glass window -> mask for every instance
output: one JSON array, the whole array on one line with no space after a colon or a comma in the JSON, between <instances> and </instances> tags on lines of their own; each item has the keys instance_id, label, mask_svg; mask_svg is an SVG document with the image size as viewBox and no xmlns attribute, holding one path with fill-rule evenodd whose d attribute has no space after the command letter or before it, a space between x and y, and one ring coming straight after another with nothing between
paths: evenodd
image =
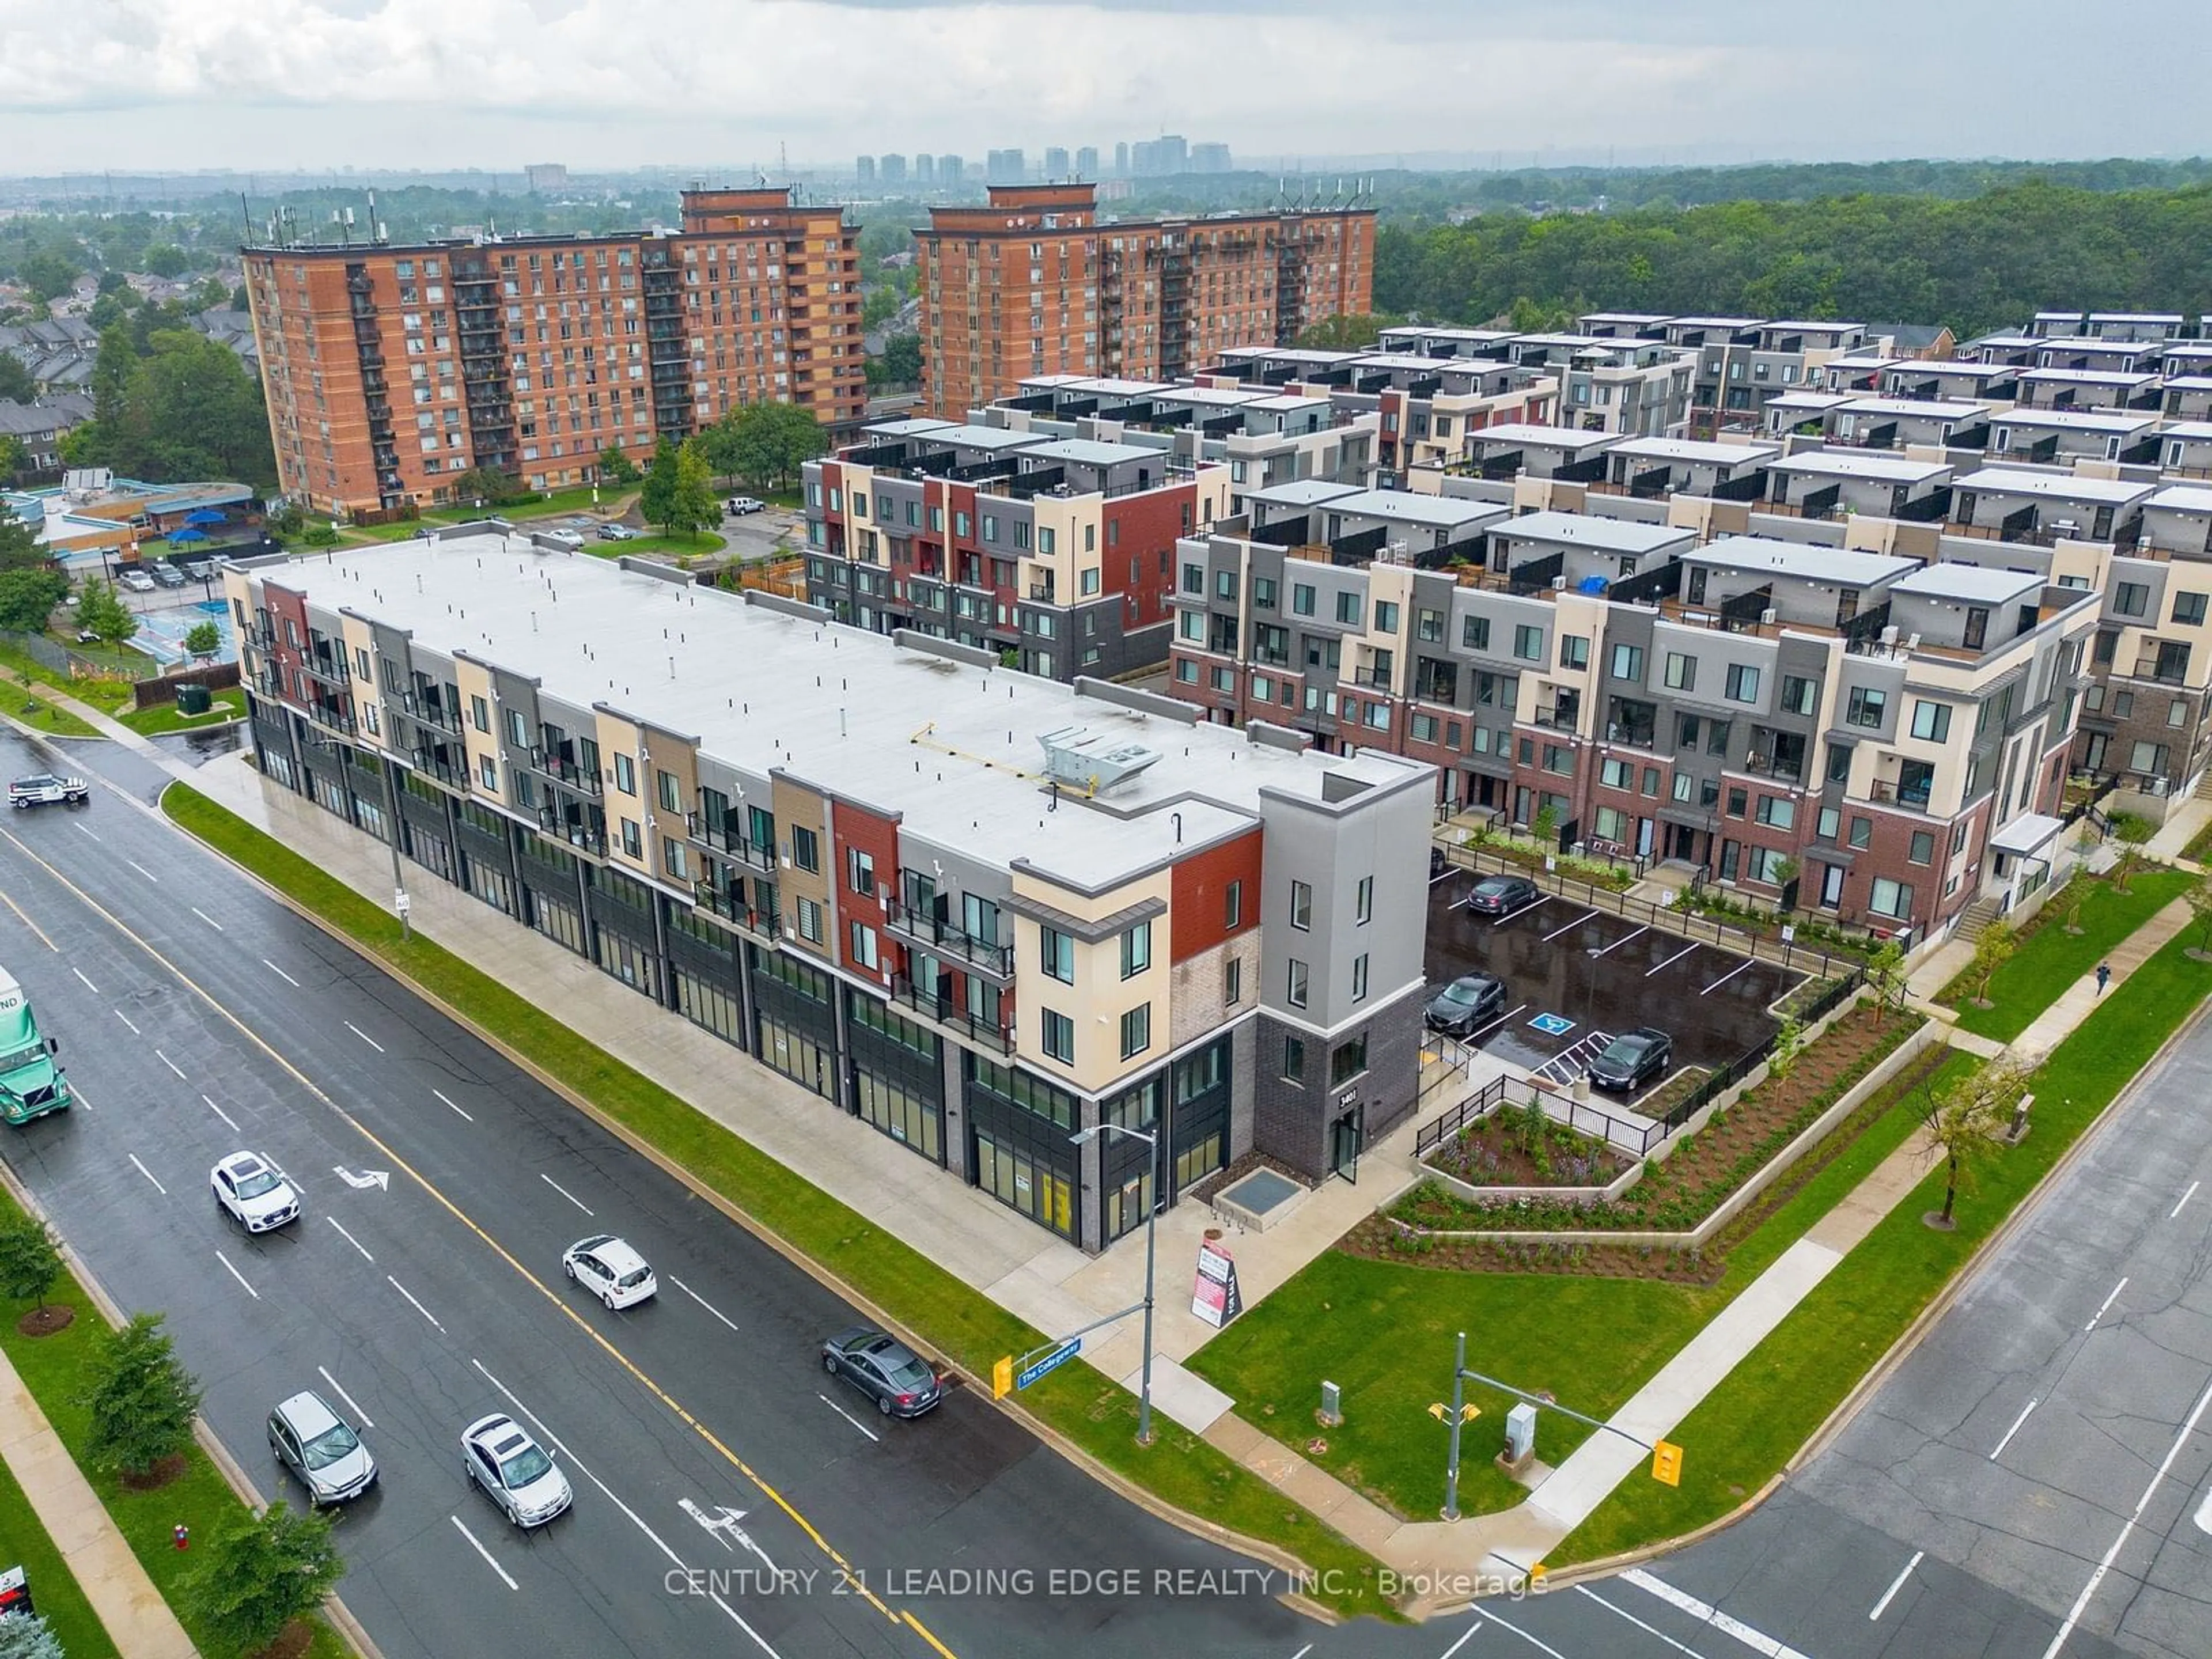
<instances>
[{"instance_id":1,"label":"glass window","mask_svg":"<svg viewBox=\"0 0 2212 1659\"><path fill-rule=\"evenodd\" d=\"M1285 1040L1281 1073L1284 1080L1303 1086L1305 1076L1306 1054L1304 1041L1297 1036L1286 1036Z\"/></svg>"},{"instance_id":2,"label":"glass window","mask_svg":"<svg viewBox=\"0 0 2212 1659\"><path fill-rule=\"evenodd\" d=\"M1663 677L1666 688L1680 690L1694 690L1697 662L1693 657L1683 653L1669 653L1667 657Z\"/></svg>"},{"instance_id":3,"label":"glass window","mask_svg":"<svg viewBox=\"0 0 2212 1659\"><path fill-rule=\"evenodd\" d=\"M1286 1000L1291 1007L1303 1008L1307 1006L1309 988L1309 967L1304 962L1293 958L1288 960L1286 977Z\"/></svg>"},{"instance_id":4,"label":"glass window","mask_svg":"<svg viewBox=\"0 0 2212 1659\"><path fill-rule=\"evenodd\" d=\"M632 757L618 753L614 757L614 779L617 787L624 793L635 795L636 792L635 767Z\"/></svg>"},{"instance_id":5,"label":"glass window","mask_svg":"<svg viewBox=\"0 0 2212 1659\"><path fill-rule=\"evenodd\" d=\"M2172 599L2172 621L2178 624L2201 625L2207 620L2208 596L2205 592L2177 592Z\"/></svg>"},{"instance_id":6,"label":"glass window","mask_svg":"<svg viewBox=\"0 0 2212 1659\"><path fill-rule=\"evenodd\" d=\"M1345 591L1335 595L1335 614L1337 622L1356 627L1364 626L1364 603L1363 596L1355 592Z\"/></svg>"},{"instance_id":7,"label":"glass window","mask_svg":"<svg viewBox=\"0 0 2212 1659\"><path fill-rule=\"evenodd\" d=\"M1486 617L1468 616L1462 619L1462 647L1467 649L1479 651L1489 650L1490 621Z\"/></svg>"},{"instance_id":8,"label":"glass window","mask_svg":"<svg viewBox=\"0 0 2212 1659\"><path fill-rule=\"evenodd\" d=\"M1357 925L1364 925L1372 919L1374 878L1370 875L1361 878L1357 884L1355 891L1355 918Z\"/></svg>"},{"instance_id":9,"label":"glass window","mask_svg":"<svg viewBox=\"0 0 2212 1659\"><path fill-rule=\"evenodd\" d=\"M1781 711L1808 717L1814 714L1817 701L1818 686L1811 678L1785 674L1782 678L1780 704Z\"/></svg>"},{"instance_id":10,"label":"glass window","mask_svg":"<svg viewBox=\"0 0 2212 1659\"><path fill-rule=\"evenodd\" d=\"M1589 659L1589 640L1588 636L1564 633L1559 639L1559 666L1571 669L1587 669Z\"/></svg>"},{"instance_id":11,"label":"glass window","mask_svg":"<svg viewBox=\"0 0 2212 1659\"><path fill-rule=\"evenodd\" d=\"M1070 936L1052 928L1039 925L1040 968L1046 976L1073 985L1074 978L1073 951L1074 942Z\"/></svg>"},{"instance_id":12,"label":"glass window","mask_svg":"<svg viewBox=\"0 0 2212 1659\"><path fill-rule=\"evenodd\" d=\"M1312 890L1310 884L1294 879L1291 884L1291 926L1300 930L1310 930Z\"/></svg>"},{"instance_id":13,"label":"glass window","mask_svg":"<svg viewBox=\"0 0 2212 1659\"><path fill-rule=\"evenodd\" d=\"M1849 843L1854 849L1863 849L1870 847L1873 826L1871 818L1855 815L1850 821Z\"/></svg>"},{"instance_id":14,"label":"glass window","mask_svg":"<svg viewBox=\"0 0 2212 1659\"><path fill-rule=\"evenodd\" d=\"M1911 836L1908 858L1910 862L1918 865L1931 864L1934 853L1934 836L1931 831L1914 831Z\"/></svg>"},{"instance_id":15,"label":"glass window","mask_svg":"<svg viewBox=\"0 0 2212 1659\"><path fill-rule=\"evenodd\" d=\"M810 872L819 872L819 838L817 832L808 828L794 826L792 832L792 858L795 868Z\"/></svg>"},{"instance_id":16,"label":"glass window","mask_svg":"<svg viewBox=\"0 0 2212 1659\"><path fill-rule=\"evenodd\" d=\"M1885 690L1864 687L1852 687L1848 696L1845 717L1847 724L1871 729L1881 727L1885 716L1887 694Z\"/></svg>"},{"instance_id":17,"label":"glass window","mask_svg":"<svg viewBox=\"0 0 2212 1659\"><path fill-rule=\"evenodd\" d=\"M1726 676L1725 696L1729 700L1745 703L1754 703L1758 701L1761 672L1755 665L1733 664L1729 666Z\"/></svg>"},{"instance_id":18,"label":"glass window","mask_svg":"<svg viewBox=\"0 0 2212 1659\"><path fill-rule=\"evenodd\" d=\"M1895 920L1909 919L1914 890L1911 886L1885 878L1877 878L1873 881L1869 908L1874 913Z\"/></svg>"},{"instance_id":19,"label":"glass window","mask_svg":"<svg viewBox=\"0 0 2212 1659\"><path fill-rule=\"evenodd\" d=\"M1073 1022L1066 1015L1049 1009L1042 1010L1042 1048L1046 1056L1066 1064L1073 1064Z\"/></svg>"},{"instance_id":20,"label":"glass window","mask_svg":"<svg viewBox=\"0 0 2212 1659\"><path fill-rule=\"evenodd\" d=\"M1526 660L1541 661L1544 654L1544 630L1540 626L1521 624L1516 626L1514 653L1516 658Z\"/></svg>"},{"instance_id":21,"label":"glass window","mask_svg":"<svg viewBox=\"0 0 2212 1659\"><path fill-rule=\"evenodd\" d=\"M1395 634L1399 630L1400 606L1396 602L1377 600L1375 606L1374 632Z\"/></svg>"},{"instance_id":22,"label":"glass window","mask_svg":"<svg viewBox=\"0 0 2212 1659\"><path fill-rule=\"evenodd\" d=\"M1296 614L1308 616L1315 615L1316 589L1310 585L1293 583L1292 608Z\"/></svg>"},{"instance_id":23,"label":"glass window","mask_svg":"<svg viewBox=\"0 0 2212 1659\"><path fill-rule=\"evenodd\" d=\"M1336 1049L1331 1059L1331 1089L1341 1088L1367 1069L1367 1034L1364 1030L1347 1040Z\"/></svg>"},{"instance_id":24,"label":"glass window","mask_svg":"<svg viewBox=\"0 0 2212 1659\"><path fill-rule=\"evenodd\" d=\"M1121 1059L1127 1060L1144 1052L1150 1046L1150 1003L1145 1003L1126 1012L1121 1016Z\"/></svg>"},{"instance_id":25,"label":"glass window","mask_svg":"<svg viewBox=\"0 0 2212 1659\"><path fill-rule=\"evenodd\" d=\"M1640 684L1644 676L1644 653L1643 647L1627 644L1617 644L1611 647L1609 670L1612 678Z\"/></svg>"},{"instance_id":26,"label":"glass window","mask_svg":"<svg viewBox=\"0 0 2212 1659\"><path fill-rule=\"evenodd\" d=\"M1948 705L1917 698L1914 703L1911 732L1914 738L1939 743L1948 739L1952 712Z\"/></svg>"},{"instance_id":27,"label":"glass window","mask_svg":"<svg viewBox=\"0 0 2212 1659\"><path fill-rule=\"evenodd\" d=\"M1151 965L1152 924L1149 921L1137 924L1121 935L1121 977L1126 980L1148 970Z\"/></svg>"},{"instance_id":28,"label":"glass window","mask_svg":"<svg viewBox=\"0 0 2212 1659\"><path fill-rule=\"evenodd\" d=\"M1368 953L1360 953L1353 957L1352 978L1352 1000L1356 1003L1364 1000L1368 994L1370 957Z\"/></svg>"}]
</instances>

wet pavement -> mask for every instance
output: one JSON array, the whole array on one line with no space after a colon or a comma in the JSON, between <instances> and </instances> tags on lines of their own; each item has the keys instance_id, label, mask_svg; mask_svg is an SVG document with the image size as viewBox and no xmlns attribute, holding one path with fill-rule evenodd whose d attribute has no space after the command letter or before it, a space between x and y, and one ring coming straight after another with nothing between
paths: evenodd
<instances>
[{"instance_id":1,"label":"wet pavement","mask_svg":"<svg viewBox=\"0 0 2212 1659\"><path fill-rule=\"evenodd\" d=\"M1474 915L1460 903L1476 878L1457 870L1431 884L1425 969L1433 987L1478 968L1501 976L1509 988L1505 1013L1474 1032L1474 1046L1563 1084L1586 1070L1589 1059L1615 1035L1646 1024L1665 1031L1674 1039L1674 1066L1723 1066L1767 1039L1776 1028L1767 1006L1804 977L1802 973L1736 953L1572 899L1554 894L1501 921Z\"/></svg>"}]
</instances>

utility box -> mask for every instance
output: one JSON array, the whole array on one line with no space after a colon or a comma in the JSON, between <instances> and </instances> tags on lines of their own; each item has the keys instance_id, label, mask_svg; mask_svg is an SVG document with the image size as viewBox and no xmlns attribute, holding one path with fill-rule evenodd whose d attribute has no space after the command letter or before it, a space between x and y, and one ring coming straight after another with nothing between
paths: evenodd
<instances>
[{"instance_id":1,"label":"utility box","mask_svg":"<svg viewBox=\"0 0 2212 1659\"><path fill-rule=\"evenodd\" d=\"M1507 1414L1505 1445L1499 1457L1500 1463L1512 1472L1517 1473L1526 1468L1534 1457L1538 1410L1534 1405L1523 1401L1513 1407Z\"/></svg>"},{"instance_id":2,"label":"utility box","mask_svg":"<svg viewBox=\"0 0 2212 1659\"><path fill-rule=\"evenodd\" d=\"M203 715L210 711L212 699L209 688L200 684L185 684L178 688L175 702L179 714L187 716Z\"/></svg>"}]
</instances>

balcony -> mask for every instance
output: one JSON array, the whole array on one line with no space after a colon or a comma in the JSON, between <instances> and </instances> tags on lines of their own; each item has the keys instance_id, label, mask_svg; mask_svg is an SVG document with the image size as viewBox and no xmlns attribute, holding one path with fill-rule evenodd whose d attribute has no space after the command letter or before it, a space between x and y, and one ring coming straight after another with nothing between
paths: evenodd
<instances>
[{"instance_id":1,"label":"balcony","mask_svg":"<svg viewBox=\"0 0 2212 1659\"><path fill-rule=\"evenodd\" d=\"M886 927L892 934L934 955L969 966L998 981L1011 982L1014 974L1012 946L974 938L958 927L893 899L886 902Z\"/></svg>"},{"instance_id":2,"label":"balcony","mask_svg":"<svg viewBox=\"0 0 2212 1659\"><path fill-rule=\"evenodd\" d=\"M556 750L549 750L542 746L533 746L530 751L529 769L580 793L597 797L603 793L602 781L595 771L582 768L571 757Z\"/></svg>"},{"instance_id":3,"label":"balcony","mask_svg":"<svg viewBox=\"0 0 2212 1659\"><path fill-rule=\"evenodd\" d=\"M695 884L695 898L698 905L717 916L732 923L764 942L774 943L781 934L781 916L774 911L763 911L744 902L741 895L703 880Z\"/></svg>"},{"instance_id":4,"label":"balcony","mask_svg":"<svg viewBox=\"0 0 2212 1659\"><path fill-rule=\"evenodd\" d=\"M1928 810L1932 791L1931 785L1927 782L1903 784L1877 779L1870 786L1869 799L1879 804L1897 805L1923 812Z\"/></svg>"},{"instance_id":5,"label":"balcony","mask_svg":"<svg viewBox=\"0 0 2212 1659\"><path fill-rule=\"evenodd\" d=\"M950 998L919 988L907 975L894 975L890 988L891 999L948 1033L965 1038L1005 1055L1013 1053L1013 1029L988 1022L953 1006Z\"/></svg>"},{"instance_id":6,"label":"balcony","mask_svg":"<svg viewBox=\"0 0 2212 1659\"><path fill-rule=\"evenodd\" d=\"M343 711L338 705L318 699L310 701L306 707L309 719L326 729L348 737L355 736L358 731L356 718Z\"/></svg>"},{"instance_id":7,"label":"balcony","mask_svg":"<svg viewBox=\"0 0 2212 1659\"><path fill-rule=\"evenodd\" d=\"M1754 751L1746 757L1742 769L1751 774L1771 777L1792 784L1802 783L1803 766L1802 758L1783 754ZM1921 800L1923 806L1926 798L1924 793Z\"/></svg>"}]
</instances>

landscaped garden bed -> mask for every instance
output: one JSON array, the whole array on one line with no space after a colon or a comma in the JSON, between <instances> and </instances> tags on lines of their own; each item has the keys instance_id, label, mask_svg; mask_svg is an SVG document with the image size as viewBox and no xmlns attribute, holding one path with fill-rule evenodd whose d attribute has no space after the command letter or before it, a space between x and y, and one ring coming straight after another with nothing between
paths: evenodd
<instances>
[{"instance_id":1,"label":"landscaped garden bed","mask_svg":"<svg viewBox=\"0 0 2212 1659\"><path fill-rule=\"evenodd\" d=\"M1609 1144L1556 1121L1545 1112L1540 1100L1533 1098L1523 1106L1502 1106L1431 1152L1424 1161L1431 1168L1474 1187L1602 1188L1628 1170L1631 1162Z\"/></svg>"}]
</instances>

